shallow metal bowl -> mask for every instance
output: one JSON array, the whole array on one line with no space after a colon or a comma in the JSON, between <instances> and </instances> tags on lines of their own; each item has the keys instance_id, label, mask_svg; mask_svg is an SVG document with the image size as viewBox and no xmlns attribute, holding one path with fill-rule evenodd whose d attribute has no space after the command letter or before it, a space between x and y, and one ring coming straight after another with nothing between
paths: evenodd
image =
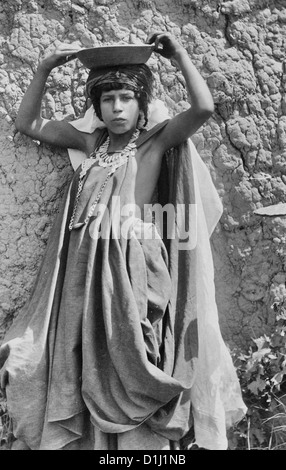
<instances>
[{"instance_id":1,"label":"shallow metal bowl","mask_svg":"<svg viewBox=\"0 0 286 470\"><path fill-rule=\"evenodd\" d=\"M76 53L77 58L81 61L84 66L90 69L95 68L99 68L119 65L134 64L139 64L146 63L154 50L154 44L152 45L114 45L83 49Z\"/></svg>"}]
</instances>

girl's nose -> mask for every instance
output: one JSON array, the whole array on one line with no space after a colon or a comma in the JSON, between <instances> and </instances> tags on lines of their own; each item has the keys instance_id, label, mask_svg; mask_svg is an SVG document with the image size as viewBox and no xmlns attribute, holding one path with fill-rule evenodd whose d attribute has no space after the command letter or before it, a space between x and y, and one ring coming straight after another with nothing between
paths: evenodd
<instances>
[{"instance_id":1,"label":"girl's nose","mask_svg":"<svg viewBox=\"0 0 286 470\"><path fill-rule=\"evenodd\" d=\"M117 112L122 110L122 103L119 97L117 97L114 99L114 103L113 106L114 112Z\"/></svg>"}]
</instances>

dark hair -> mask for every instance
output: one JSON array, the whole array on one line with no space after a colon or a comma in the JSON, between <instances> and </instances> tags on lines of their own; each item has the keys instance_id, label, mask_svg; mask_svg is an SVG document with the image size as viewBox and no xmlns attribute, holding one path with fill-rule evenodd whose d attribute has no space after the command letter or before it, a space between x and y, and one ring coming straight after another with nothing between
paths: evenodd
<instances>
[{"instance_id":1,"label":"dark hair","mask_svg":"<svg viewBox=\"0 0 286 470\"><path fill-rule=\"evenodd\" d=\"M154 77L149 67L145 64L130 64L97 69L91 69L87 80L86 89L87 95L91 100L98 118L102 120L102 117L100 105L100 99L103 92L113 90L128 89L134 92L136 100L138 100L139 110L143 112L145 120L144 124L146 127L148 120L148 105L152 99L153 85Z\"/></svg>"}]
</instances>

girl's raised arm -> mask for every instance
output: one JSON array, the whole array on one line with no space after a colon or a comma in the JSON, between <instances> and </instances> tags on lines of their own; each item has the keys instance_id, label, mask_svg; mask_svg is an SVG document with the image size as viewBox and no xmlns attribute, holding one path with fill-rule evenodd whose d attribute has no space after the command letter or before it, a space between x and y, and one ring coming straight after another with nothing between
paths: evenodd
<instances>
[{"instance_id":1,"label":"girl's raised arm","mask_svg":"<svg viewBox=\"0 0 286 470\"><path fill-rule=\"evenodd\" d=\"M46 119L41 116L41 107L44 90L47 79L52 69L66 63L74 58L78 48L70 45L60 45L52 54L48 56L40 63L32 81L27 90L21 103L15 123L16 129L36 140L50 144L66 148L75 148L85 150L85 143L81 133L79 132L67 122L63 120L52 120Z\"/></svg>"}]
</instances>

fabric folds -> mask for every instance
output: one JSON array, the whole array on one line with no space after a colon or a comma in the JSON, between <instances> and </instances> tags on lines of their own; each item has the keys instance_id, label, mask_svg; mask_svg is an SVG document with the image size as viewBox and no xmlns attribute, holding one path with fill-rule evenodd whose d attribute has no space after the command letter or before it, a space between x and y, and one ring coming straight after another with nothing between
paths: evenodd
<instances>
[{"instance_id":1,"label":"fabric folds","mask_svg":"<svg viewBox=\"0 0 286 470\"><path fill-rule=\"evenodd\" d=\"M209 238L221 215L221 204L209 174L192 143L188 142L167 154L161 169L165 172L158 185L158 202L172 204L176 213L169 228L131 217L124 238L121 234L122 218L109 216L120 212L117 201L129 203L133 160L118 169L106 186L97 209L88 222L84 222L86 213L94 200L106 170L93 166L88 171L85 188L79 203L73 231L68 229L74 202L80 168L76 170L52 229L45 256L30 300L15 320L0 349L1 377L6 383L7 399L16 437L23 440L32 449L59 449L77 440L84 441L85 448L91 448L92 425L103 433L126 433L143 424L164 438L178 440L183 437L193 422L198 446L214 449L227 448L226 427L243 417L245 409L234 367L220 332L215 298L213 264ZM98 130L99 141L105 131ZM160 132L165 123L155 131Z\"/></svg>"}]
</instances>

